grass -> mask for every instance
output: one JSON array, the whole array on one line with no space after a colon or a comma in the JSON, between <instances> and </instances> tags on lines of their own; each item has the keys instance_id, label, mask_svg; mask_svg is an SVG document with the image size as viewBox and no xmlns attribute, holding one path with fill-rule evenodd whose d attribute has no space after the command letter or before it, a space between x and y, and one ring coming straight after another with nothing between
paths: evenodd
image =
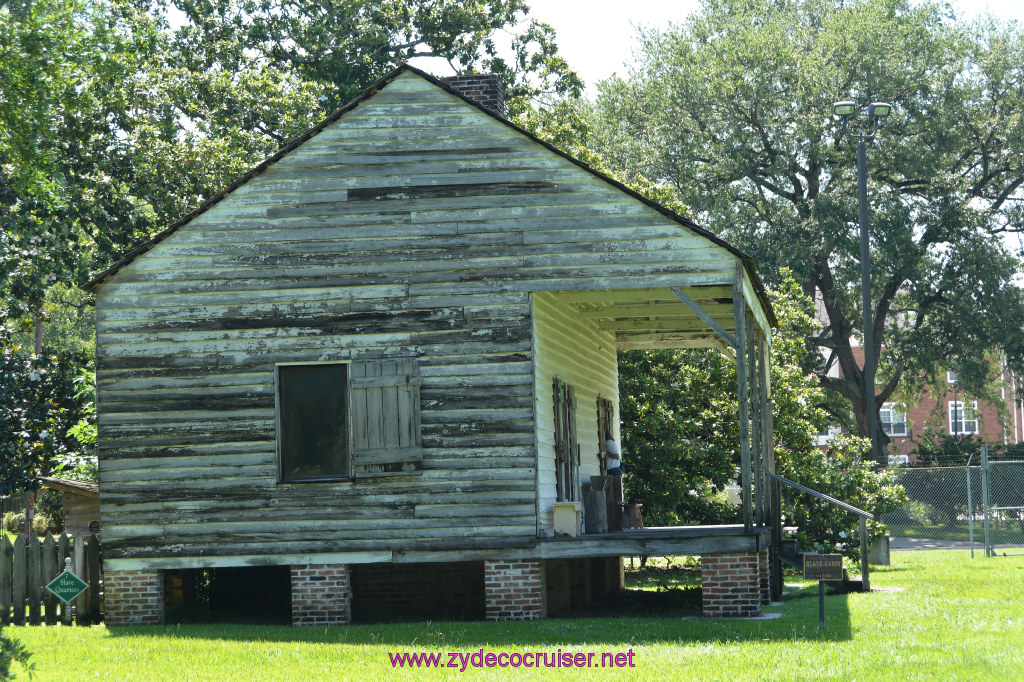
<instances>
[{"instance_id":1,"label":"grass","mask_svg":"<svg viewBox=\"0 0 1024 682\"><path fill-rule=\"evenodd\" d=\"M32 653L36 680L79 679L144 680L357 680L390 677L460 678L621 677L628 679L773 680L1020 680L1024 666L1024 557L970 558L966 551L893 553L894 565L872 572L873 587L905 587L905 593L850 594L826 597L827 630L818 632L816 586L808 585L790 591L782 605L766 609L782 615L776 620L748 621L669 617L611 617L507 623L456 622L314 628L226 625L203 625L144 628L8 627L6 632L21 640ZM494 668L394 670L387 655L425 651L473 653L482 649L486 652L633 652L633 666L614 670Z\"/></svg>"},{"instance_id":2,"label":"grass","mask_svg":"<svg viewBox=\"0 0 1024 682\"><path fill-rule=\"evenodd\" d=\"M955 526L943 525L932 525L919 523L909 524L891 524L887 526L887 531L891 537L903 537L968 542L970 538L970 531L966 521L962 521ZM1024 539L1024 529L1018 521L995 523L990 528L993 544L1013 544L1020 545ZM974 541L980 545L984 545L984 524L980 520L975 523L974 530Z\"/></svg>"}]
</instances>

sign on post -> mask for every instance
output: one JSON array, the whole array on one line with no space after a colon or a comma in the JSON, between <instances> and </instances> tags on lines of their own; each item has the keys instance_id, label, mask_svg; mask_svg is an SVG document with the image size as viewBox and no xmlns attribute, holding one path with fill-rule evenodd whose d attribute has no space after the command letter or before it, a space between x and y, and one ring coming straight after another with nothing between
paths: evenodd
<instances>
[{"instance_id":1,"label":"sign on post","mask_svg":"<svg viewBox=\"0 0 1024 682\"><path fill-rule=\"evenodd\" d=\"M55 595L65 604L72 601L88 588L88 583L77 577L71 570L70 566L71 562L71 558L65 558L65 570L61 573L52 581L46 585L46 589Z\"/></svg>"},{"instance_id":2,"label":"sign on post","mask_svg":"<svg viewBox=\"0 0 1024 682\"><path fill-rule=\"evenodd\" d=\"M823 581L843 581L843 558L841 554L804 554L803 573L805 579Z\"/></svg>"},{"instance_id":3,"label":"sign on post","mask_svg":"<svg viewBox=\"0 0 1024 682\"><path fill-rule=\"evenodd\" d=\"M818 554L803 554L803 573L805 579L819 581L819 629L823 631L825 626L824 603L824 586L823 581L843 581L843 557L839 554L824 554L824 548L820 546Z\"/></svg>"}]
</instances>

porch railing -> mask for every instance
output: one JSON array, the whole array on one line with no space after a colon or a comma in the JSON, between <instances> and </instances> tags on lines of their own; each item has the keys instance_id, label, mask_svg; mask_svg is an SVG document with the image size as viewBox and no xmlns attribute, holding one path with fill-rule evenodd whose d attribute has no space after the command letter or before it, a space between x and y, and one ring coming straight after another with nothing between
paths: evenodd
<instances>
[{"instance_id":1,"label":"porch railing","mask_svg":"<svg viewBox=\"0 0 1024 682\"><path fill-rule=\"evenodd\" d=\"M782 484L822 500L832 505L859 516L862 581L864 592L870 592L869 566L868 555L867 528L866 523L868 519L877 520L875 515L816 490L790 480L771 472L765 472L768 477Z\"/></svg>"}]
</instances>

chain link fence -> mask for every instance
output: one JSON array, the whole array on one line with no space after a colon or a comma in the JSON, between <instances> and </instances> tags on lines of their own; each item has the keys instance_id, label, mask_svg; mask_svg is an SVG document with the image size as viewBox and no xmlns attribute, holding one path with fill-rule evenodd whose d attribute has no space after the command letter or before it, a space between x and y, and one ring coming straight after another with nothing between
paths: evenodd
<instances>
[{"instance_id":1,"label":"chain link fence","mask_svg":"<svg viewBox=\"0 0 1024 682\"><path fill-rule=\"evenodd\" d=\"M891 549L975 549L991 554L1024 554L1024 462L987 462L986 466L917 468L905 468L896 471L897 480L906 490L908 501L905 506L881 517L891 538Z\"/></svg>"}]
</instances>

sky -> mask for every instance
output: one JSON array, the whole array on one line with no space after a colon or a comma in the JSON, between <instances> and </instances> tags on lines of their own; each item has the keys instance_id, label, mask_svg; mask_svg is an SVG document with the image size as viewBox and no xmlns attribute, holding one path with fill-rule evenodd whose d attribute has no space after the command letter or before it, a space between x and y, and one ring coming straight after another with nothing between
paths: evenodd
<instances>
[{"instance_id":1,"label":"sky","mask_svg":"<svg viewBox=\"0 0 1024 682\"><path fill-rule=\"evenodd\" d=\"M700 6L699 0L528 0L532 17L549 24L555 28L560 53L587 83L589 92L593 93L595 84L617 72L622 76L629 72L623 65L631 60L637 28L666 28L670 22L679 22ZM1012 19L1024 23L1024 0L955 0L951 3L961 16L972 18L988 11L1004 19Z\"/></svg>"},{"instance_id":2,"label":"sky","mask_svg":"<svg viewBox=\"0 0 1024 682\"><path fill-rule=\"evenodd\" d=\"M588 96L596 95L596 84L616 73L625 76L636 45L637 28L666 28L671 22L680 22L700 6L700 0L528 0L531 17L551 25L556 31L559 52L586 83ZM991 13L1003 19L1024 23L1024 0L950 0L954 9L964 18L974 18L985 13ZM411 60L413 64L437 76L449 75L453 72L442 59Z\"/></svg>"}]
</instances>

